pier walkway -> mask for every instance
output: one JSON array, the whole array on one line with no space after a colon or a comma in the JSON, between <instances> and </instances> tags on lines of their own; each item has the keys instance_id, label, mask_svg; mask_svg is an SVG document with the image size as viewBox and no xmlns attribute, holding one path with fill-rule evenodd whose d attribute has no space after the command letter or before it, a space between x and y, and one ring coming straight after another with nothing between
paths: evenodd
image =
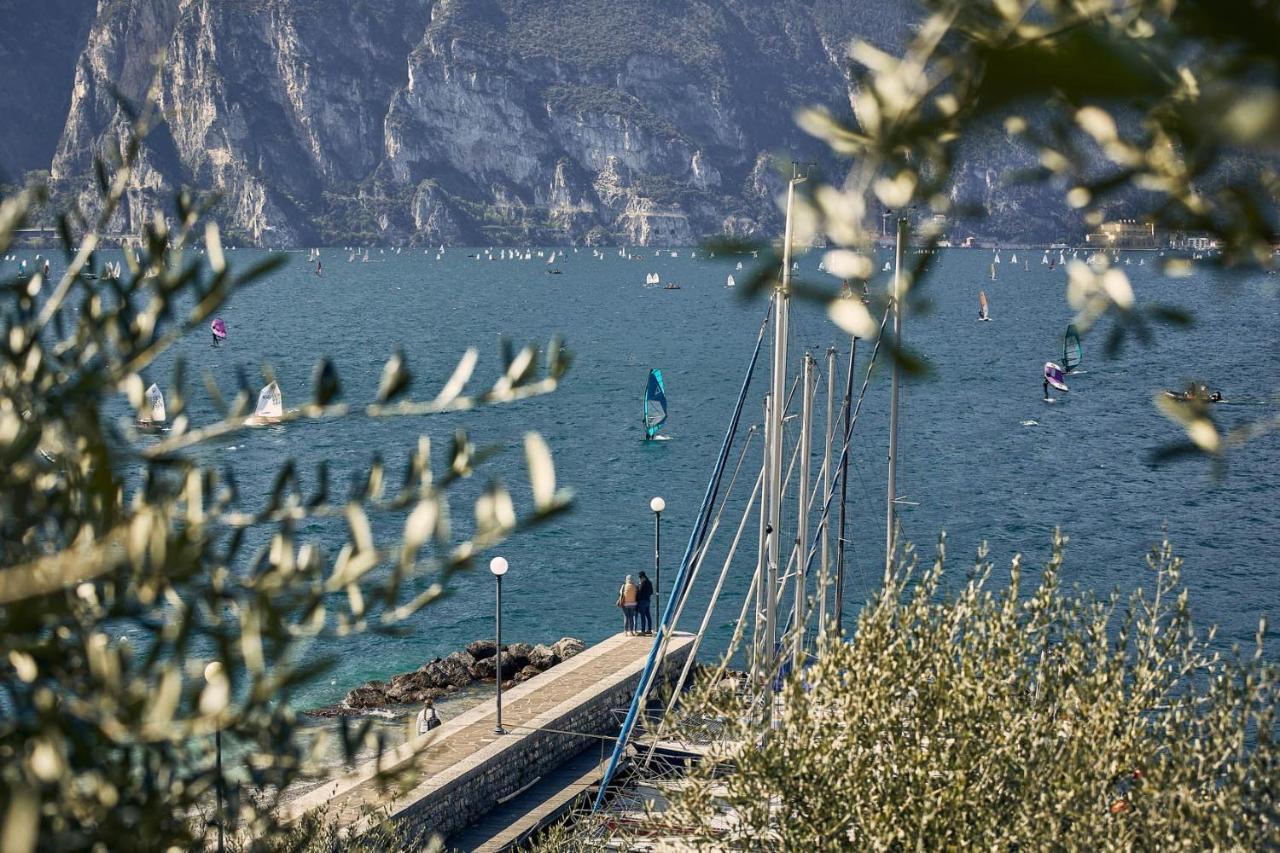
<instances>
[{"instance_id":1,"label":"pier walkway","mask_svg":"<svg viewBox=\"0 0 1280 853\"><path fill-rule=\"evenodd\" d=\"M555 770L543 776L526 791L497 806L478 821L448 837L444 848L449 851L467 851L471 853L499 853L517 848L532 837L537 831L568 812L577 800L589 792L595 792L610 754L589 746L585 751Z\"/></svg>"},{"instance_id":2,"label":"pier walkway","mask_svg":"<svg viewBox=\"0 0 1280 853\"><path fill-rule=\"evenodd\" d=\"M503 693L503 722L507 734L495 734L494 702L488 701L367 764L327 782L289 804L284 819L293 820L307 812L323 808L345 833L358 835L385 817L412 839L423 842L433 834L450 835L475 822L501 803L514 802L537 783L594 746L593 755L599 752L601 738L617 735L616 710L628 706L652 643L652 638L616 635ZM676 633L670 641L662 678L673 679L691 649L693 635ZM397 787L389 787L378 771L408 771ZM495 838L504 835L500 827L488 826L486 834ZM540 813L554 807L549 803L531 809ZM528 829L512 827L518 834Z\"/></svg>"}]
</instances>

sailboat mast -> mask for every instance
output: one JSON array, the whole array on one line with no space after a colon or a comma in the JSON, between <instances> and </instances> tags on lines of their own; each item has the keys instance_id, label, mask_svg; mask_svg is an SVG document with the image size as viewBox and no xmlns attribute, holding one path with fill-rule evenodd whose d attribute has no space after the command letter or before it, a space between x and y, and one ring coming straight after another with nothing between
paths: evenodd
<instances>
[{"instance_id":1,"label":"sailboat mast","mask_svg":"<svg viewBox=\"0 0 1280 853\"><path fill-rule=\"evenodd\" d=\"M768 669L765 640L767 632L767 573L768 523L769 515L768 492L766 487L761 493L758 535L759 539L758 562L756 573L755 610L752 669L752 686L760 686L768 675ZM770 483L769 467L771 451L771 445L767 440L764 444L764 457L762 463L765 484ZM770 417L771 395L765 394L762 421L767 425L771 422Z\"/></svg>"},{"instance_id":2,"label":"sailboat mast","mask_svg":"<svg viewBox=\"0 0 1280 853\"><path fill-rule=\"evenodd\" d=\"M848 485L848 460L853 450L850 446L848 454L842 451L840 481L841 492L838 519L838 531L836 549L836 571L834 608L835 612L834 621L837 634L842 630L845 570L846 512ZM851 344L843 405L843 428L842 435L851 441L851 415L853 403L852 398L856 360L856 347L858 338L854 335L851 339Z\"/></svg>"},{"instance_id":3,"label":"sailboat mast","mask_svg":"<svg viewBox=\"0 0 1280 853\"><path fill-rule=\"evenodd\" d=\"M899 350L894 354L891 381L887 490L885 569L885 582L889 580L893 563L896 531L896 482L900 380L900 355L902 320L901 299L902 254L907 218L899 216L897 224L895 251L895 267L891 295L893 314L893 345Z\"/></svg>"},{"instance_id":4,"label":"sailboat mast","mask_svg":"<svg viewBox=\"0 0 1280 853\"><path fill-rule=\"evenodd\" d=\"M793 166L793 178L789 181L784 235L782 273L774 295L773 321L774 325L774 341L771 380L772 403L767 428L768 443L770 447L768 497L770 534L768 545L768 586L766 592L766 659L771 660L775 654L777 638L777 621L776 617L780 555L783 460L782 429L786 395L787 355L789 323L789 296L795 186L799 181ZM772 703L769 717L772 721Z\"/></svg>"},{"instance_id":5,"label":"sailboat mast","mask_svg":"<svg viewBox=\"0 0 1280 853\"><path fill-rule=\"evenodd\" d=\"M830 493L830 485L832 477L831 466L831 454L834 435L834 401L836 350L832 345L827 351L826 433L822 471L822 494L825 500ZM825 630L827 618L827 590L830 580L830 521L828 513L821 523L821 552L820 575L818 586L818 619L817 624L819 633Z\"/></svg>"},{"instance_id":6,"label":"sailboat mast","mask_svg":"<svg viewBox=\"0 0 1280 853\"><path fill-rule=\"evenodd\" d=\"M793 671L799 672L804 659L807 594L807 579L806 574L809 513L809 500L811 456L812 409L815 386L813 379L815 362L811 354L806 351L803 362L803 377L800 449L801 463L796 535L797 563L795 582L795 628L793 662Z\"/></svg>"}]
</instances>

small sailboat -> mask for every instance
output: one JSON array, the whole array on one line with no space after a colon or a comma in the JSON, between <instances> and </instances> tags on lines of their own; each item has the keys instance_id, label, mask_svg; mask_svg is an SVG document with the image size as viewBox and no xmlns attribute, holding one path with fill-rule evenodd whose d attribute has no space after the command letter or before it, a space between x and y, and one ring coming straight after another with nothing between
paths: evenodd
<instances>
[{"instance_id":1,"label":"small sailboat","mask_svg":"<svg viewBox=\"0 0 1280 853\"><path fill-rule=\"evenodd\" d=\"M1050 261L1049 260L1048 252L1047 249L1042 257L1041 265L1049 265Z\"/></svg>"},{"instance_id":2,"label":"small sailboat","mask_svg":"<svg viewBox=\"0 0 1280 853\"><path fill-rule=\"evenodd\" d=\"M144 405L137 419L137 428L144 430L156 430L168 420L163 395L157 384L153 383L145 390Z\"/></svg>"},{"instance_id":3,"label":"small sailboat","mask_svg":"<svg viewBox=\"0 0 1280 853\"><path fill-rule=\"evenodd\" d=\"M732 274L728 274L725 286L727 288L732 288L736 287L736 282L734 277Z\"/></svg>"},{"instance_id":4,"label":"small sailboat","mask_svg":"<svg viewBox=\"0 0 1280 853\"><path fill-rule=\"evenodd\" d=\"M212 345L216 347L227 339L227 329L225 323L221 317L215 317L210 326L213 338Z\"/></svg>"},{"instance_id":5,"label":"small sailboat","mask_svg":"<svg viewBox=\"0 0 1280 853\"><path fill-rule=\"evenodd\" d=\"M643 407L643 418L646 441L654 440L668 416L668 407L663 377L660 369L651 369L647 382Z\"/></svg>"},{"instance_id":6,"label":"small sailboat","mask_svg":"<svg viewBox=\"0 0 1280 853\"><path fill-rule=\"evenodd\" d=\"M1010 262L1015 265L1018 263L1016 252L1011 255L1011 259Z\"/></svg>"},{"instance_id":7,"label":"small sailboat","mask_svg":"<svg viewBox=\"0 0 1280 853\"><path fill-rule=\"evenodd\" d=\"M993 262L990 266L990 280L995 281L996 279L996 272L995 263Z\"/></svg>"},{"instance_id":8,"label":"small sailboat","mask_svg":"<svg viewBox=\"0 0 1280 853\"><path fill-rule=\"evenodd\" d=\"M988 300L984 290L979 292L979 305L978 320L983 321L990 321Z\"/></svg>"},{"instance_id":9,"label":"small sailboat","mask_svg":"<svg viewBox=\"0 0 1280 853\"><path fill-rule=\"evenodd\" d=\"M1070 391L1065 382L1065 377L1062 368L1054 362L1046 362L1044 366L1045 400L1052 403L1055 399L1049 396L1048 391L1050 386L1062 392Z\"/></svg>"},{"instance_id":10,"label":"small sailboat","mask_svg":"<svg viewBox=\"0 0 1280 853\"><path fill-rule=\"evenodd\" d=\"M995 250L993 262L995 264L1001 264L1001 258L1000 254L998 250Z\"/></svg>"},{"instance_id":11,"label":"small sailboat","mask_svg":"<svg viewBox=\"0 0 1280 853\"><path fill-rule=\"evenodd\" d=\"M1081 364L1083 354L1081 340L1075 324L1070 324L1065 331L1063 345L1063 358L1062 363L1065 373L1072 373Z\"/></svg>"},{"instance_id":12,"label":"small sailboat","mask_svg":"<svg viewBox=\"0 0 1280 853\"><path fill-rule=\"evenodd\" d=\"M255 426L278 423L283 414L283 406L282 393L276 381L272 381L260 391L254 414L247 419L246 425Z\"/></svg>"},{"instance_id":13,"label":"small sailboat","mask_svg":"<svg viewBox=\"0 0 1280 853\"><path fill-rule=\"evenodd\" d=\"M743 269L743 265L741 261L738 261L736 265L736 270L740 271Z\"/></svg>"}]
</instances>

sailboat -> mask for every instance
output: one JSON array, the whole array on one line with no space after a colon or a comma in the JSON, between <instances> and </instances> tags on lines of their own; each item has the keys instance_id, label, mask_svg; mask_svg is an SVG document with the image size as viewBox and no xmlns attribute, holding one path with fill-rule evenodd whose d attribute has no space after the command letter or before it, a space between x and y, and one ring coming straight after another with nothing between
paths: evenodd
<instances>
[{"instance_id":1,"label":"sailboat","mask_svg":"<svg viewBox=\"0 0 1280 853\"><path fill-rule=\"evenodd\" d=\"M990 321L988 300L985 291L980 291L979 298L979 306L978 319L981 321Z\"/></svg>"},{"instance_id":2,"label":"sailboat","mask_svg":"<svg viewBox=\"0 0 1280 853\"><path fill-rule=\"evenodd\" d=\"M668 416L667 401L662 373L660 369L651 369L646 386L643 408L643 417L646 441L655 439L662 425L666 421Z\"/></svg>"},{"instance_id":3,"label":"sailboat","mask_svg":"<svg viewBox=\"0 0 1280 853\"><path fill-rule=\"evenodd\" d=\"M1001 264L1001 258L998 250L995 250L993 262L995 264Z\"/></svg>"},{"instance_id":4,"label":"sailboat","mask_svg":"<svg viewBox=\"0 0 1280 853\"><path fill-rule=\"evenodd\" d=\"M257 426L278 423L283 414L282 394L277 382L272 381L260 391L254 414L245 421L248 426Z\"/></svg>"},{"instance_id":5,"label":"sailboat","mask_svg":"<svg viewBox=\"0 0 1280 853\"><path fill-rule=\"evenodd\" d=\"M1015 265L1018 263L1016 252L1011 255L1011 260L1010 262Z\"/></svg>"},{"instance_id":6,"label":"sailboat","mask_svg":"<svg viewBox=\"0 0 1280 853\"><path fill-rule=\"evenodd\" d=\"M211 323L211 330L213 338L212 346L218 346L227 339L227 331L225 323L221 317L216 317Z\"/></svg>"},{"instance_id":7,"label":"sailboat","mask_svg":"<svg viewBox=\"0 0 1280 853\"><path fill-rule=\"evenodd\" d=\"M167 415L163 395L157 384L152 384L146 389L143 407L137 419L137 428L144 430L156 430L167 421Z\"/></svg>"},{"instance_id":8,"label":"sailboat","mask_svg":"<svg viewBox=\"0 0 1280 853\"><path fill-rule=\"evenodd\" d=\"M741 261L738 261L736 265L736 270L740 271L743 269L743 265Z\"/></svg>"},{"instance_id":9,"label":"sailboat","mask_svg":"<svg viewBox=\"0 0 1280 853\"><path fill-rule=\"evenodd\" d=\"M1070 324L1064 334L1062 363L1065 373L1072 373L1081 364L1083 354L1081 340L1077 329L1074 324Z\"/></svg>"},{"instance_id":10,"label":"sailboat","mask_svg":"<svg viewBox=\"0 0 1280 853\"><path fill-rule=\"evenodd\" d=\"M734 277L732 274L728 274L725 286L727 288L733 288L737 285Z\"/></svg>"},{"instance_id":11,"label":"sailboat","mask_svg":"<svg viewBox=\"0 0 1280 853\"><path fill-rule=\"evenodd\" d=\"M996 279L996 272L995 263L993 262L990 267L990 279L995 282Z\"/></svg>"},{"instance_id":12,"label":"sailboat","mask_svg":"<svg viewBox=\"0 0 1280 853\"><path fill-rule=\"evenodd\" d=\"M1054 398L1048 396L1048 387L1051 386L1056 389L1063 392L1069 392L1069 389L1065 382L1065 377L1062 368L1054 362L1046 362L1044 366L1045 394L1045 400L1049 402L1053 402Z\"/></svg>"}]
</instances>

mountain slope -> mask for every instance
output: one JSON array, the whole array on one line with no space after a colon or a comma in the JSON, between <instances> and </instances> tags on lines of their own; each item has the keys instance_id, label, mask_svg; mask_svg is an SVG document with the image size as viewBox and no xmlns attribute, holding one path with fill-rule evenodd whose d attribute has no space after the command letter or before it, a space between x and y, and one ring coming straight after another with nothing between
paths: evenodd
<instances>
[{"instance_id":1,"label":"mountain slope","mask_svg":"<svg viewBox=\"0 0 1280 853\"><path fill-rule=\"evenodd\" d=\"M854 34L887 45L901 40L909 13L893 0L640 0L611 4L579 0L367 0L100 0L53 0L10 10L14 23L0 42L0 72L30 62L33 53L12 33L60 31L46 39L20 93L4 89L11 110L35 113L48 126L39 132L0 131L0 171L11 174L48 165L56 191L93 209L92 160L124 141L128 117L116 98L141 103L154 82L164 122L155 132L112 229L131 234L182 185L219 194L218 214L232 239L269 245L321 242L556 241L687 242L723 232L748 234L776 228L778 179L771 156L821 161L827 153L796 129L790 115L800 103L848 103L844 46Z\"/></svg>"}]
</instances>

